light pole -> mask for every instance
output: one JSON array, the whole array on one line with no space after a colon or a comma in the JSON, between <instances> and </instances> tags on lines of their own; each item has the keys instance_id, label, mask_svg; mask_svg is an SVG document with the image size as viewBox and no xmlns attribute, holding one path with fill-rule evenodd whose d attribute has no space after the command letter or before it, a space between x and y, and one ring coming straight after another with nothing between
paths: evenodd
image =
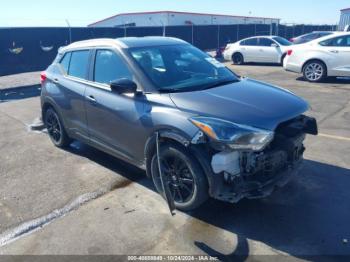
<instances>
[{"instance_id":1,"label":"light pole","mask_svg":"<svg viewBox=\"0 0 350 262\"><path fill-rule=\"evenodd\" d=\"M127 35L127 26L125 22L124 23L124 37L128 36Z\"/></svg>"},{"instance_id":2,"label":"light pole","mask_svg":"<svg viewBox=\"0 0 350 262\"><path fill-rule=\"evenodd\" d=\"M164 22L161 20L158 21L162 24L163 32L162 36L163 35L164 38L166 35L166 30ZM151 18L153 17L149 17L149 20L153 22L152 23L156 26L158 26L155 21Z\"/></svg>"},{"instance_id":3,"label":"light pole","mask_svg":"<svg viewBox=\"0 0 350 262\"><path fill-rule=\"evenodd\" d=\"M166 30L164 22L161 20L160 21L161 25L162 23L163 31L163 37L167 36L166 35Z\"/></svg>"},{"instance_id":4,"label":"light pole","mask_svg":"<svg viewBox=\"0 0 350 262\"><path fill-rule=\"evenodd\" d=\"M69 30L69 42L71 45L72 41L72 35L71 26L67 18L66 20L65 20L68 26Z\"/></svg>"}]
</instances>

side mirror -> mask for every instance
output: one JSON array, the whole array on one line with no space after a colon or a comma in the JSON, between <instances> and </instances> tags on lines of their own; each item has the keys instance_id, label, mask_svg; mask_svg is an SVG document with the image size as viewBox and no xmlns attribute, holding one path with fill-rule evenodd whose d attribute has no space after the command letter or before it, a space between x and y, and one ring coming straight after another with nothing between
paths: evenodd
<instances>
[{"instance_id":1,"label":"side mirror","mask_svg":"<svg viewBox=\"0 0 350 262\"><path fill-rule=\"evenodd\" d=\"M280 46L278 44L274 43L272 43L271 46L272 47L278 48Z\"/></svg>"},{"instance_id":2,"label":"side mirror","mask_svg":"<svg viewBox=\"0 0 350 262\"><path fill-rule=\"evenodd\" d=\"M114 92L119 94L130 93L136 93L137 89L137 87L136 83L129 79L123 78L122 79L118 79L111 82L110 86L113 93Z\"/></svg>"}]
</instances>

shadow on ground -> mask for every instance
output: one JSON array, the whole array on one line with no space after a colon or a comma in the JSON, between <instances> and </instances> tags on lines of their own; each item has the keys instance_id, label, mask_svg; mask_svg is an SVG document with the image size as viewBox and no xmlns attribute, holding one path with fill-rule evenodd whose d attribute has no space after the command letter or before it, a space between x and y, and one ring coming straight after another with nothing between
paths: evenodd
<instances>
[{"instance_id":1,"label":"shadow on ground","mask_svg":"<svg viewBox=\"0 0 350 262\"><path fill-rule=\"evenodd\" d=\"M350 84L350 77L328 77L320 82L320 83L325 84L346 84L346 85ZM299 77L295 80L303 82L309 82L303 77Z\"/></svg>"},{"instance_id":2,"label":"shadow on ground","mask_svg":"<svg viewBox=\"0 0 350 262\"><path fill-rule=\"evenodd\" d=\"M41 90L41 86L39 85L32 85L28 86L24 86L13 88L0 89L0 103L3 102L7 102L15 100L19 100L29 98L40 96Z\"/></svg>"},{"instance_id":3,"label":"shadow on ground","mask_svg":"<svg viewBox=\"0 0 350 262\"><path fill-rule=\"evenodd\" d=\"M281 67L283 69L282 65L275 63L258 63L248 62L250 63L245 63L242 65L238 65L232 64L232 65L244 67L245 66L254 66L269 67Z\"/></svg>"},{"instance_id":4,"label":"shadow on ground","mask_svg":"<svg viewBox=\"0 0 350 262\"><path fill-rule=\"evenodd\" d=\"M202 242L194 242L195 245L209 255L217 256L226 261L236 260L243 261L250 252L247 239L259 241L275 249L299 258L308 259L312 256L325 255L350 255L350 244L346 244L346 239L350 239L350 170L314 161L305 160L305 164L300 174L292 182L269 197L261 200L244 200L234 205L214 200L210 200L197 210L188 213L188 215L237 235L239 243L232 250L232 254L222 254ZM154 190L152 182L146 177L144 172L108 155L81 143L75 141L68 151L85 157L121 175L130 180L137 182L150 190Z\"/></svg>"}]
</instances>

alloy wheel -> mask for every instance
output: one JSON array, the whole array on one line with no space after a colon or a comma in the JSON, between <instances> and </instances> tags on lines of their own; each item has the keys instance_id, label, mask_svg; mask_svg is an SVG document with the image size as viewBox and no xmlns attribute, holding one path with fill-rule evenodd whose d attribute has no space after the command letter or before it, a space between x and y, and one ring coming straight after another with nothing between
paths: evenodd
<instances>
[{"instance_id":1,"label":"alloy wheel","mask_svg":"<svg viewBox=\"0 0 350 262\"><path fill-rule=\"evenodd\" d=\"M195 182L194 177L187 163L182 159L178 157L174 156L163 156L160 161L161 165L162 172L165 179L164 183L167 183L174 202L181 203L185 203L191 200L193 196L195 189ZM159 184L160 182L160 177L158 176Z\"/></svg>"},{"instance_id":2,"label":"alloy wheel","mask_svg":"<svg viewBox=\"0 0 350 262\"><path fill-rule=\"evenodd\" d=\"M312 81L316 81L320 80L323 76L324 72L324 69L321 64L317 63L310 63L305 69L305 75L308 80Z\"/></svg>"},{"instance_id":3,"label":"alloy wheel","mask_svg":"<svg viewBox=\"0 0 350 262\"><path fill-rule=\"evenodd\" d=\"M46 126L49 134L52 139L57 143L59 142L62 136L62 130L57 114L51 110L50 109L47 113L46 120Z\"/></svg>"}]
</instances>

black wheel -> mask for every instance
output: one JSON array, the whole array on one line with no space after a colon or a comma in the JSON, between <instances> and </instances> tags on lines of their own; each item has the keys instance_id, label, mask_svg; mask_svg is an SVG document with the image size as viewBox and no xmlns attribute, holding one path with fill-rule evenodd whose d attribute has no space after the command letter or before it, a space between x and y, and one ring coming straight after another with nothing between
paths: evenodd
<instances>
[{"instance_id":1,"label":"black wheel","mask_svg":"<svg viewBox=\"0 0 350 262\"><path fill-rule=\"evenodd\" d=\"M244 63L244 58L242 54L240 53L236 53L232 56L232 60L234 64L239 65L243 65Z\"/></svg>"},{"instance_id":2,"label":"black wheel","mask_svg":"<svg viewBox=\"0 0 350 262\"><path fill-rule=\"evenodd\" d=\"M53 108L48 108L45 113L44 116L44 121L50 138L54 145L61 148L66 147L71 143L71 139L68 136L58 115Z\"/></svg>"},{"instance_id":3,"label":"black wheel","mask_svg":"<svg viewBox=\"0 0 350 262\"><path fill-rule=\"evenodd\" d=\"M184 148L180 146L171 144L165 144L160 147L160 153L161 157L160 161L163 175L163 182L167 184L177 209L185 211L189 211L195 209L205 202L208 198L208 185L207 180L203 171L196 159ZM163 189L159 173L159 169L157 155L155 154L152 159L151 164L151 169L152 179L158 192L164 197Z\"/></svg>"},{"instance_id":4,"label":"black wheel","mask_svg":"<svg viewBox=\"0 0 350 262\"><path fill-rule=\"evenodd\" d=\"M314 60L315 61L311 61L306 64L303 69L303 74L305 79L310 82L319 82L323 80L327 77L327 69L324 63L320 61Z\"/></svg>"}]
</instances>

